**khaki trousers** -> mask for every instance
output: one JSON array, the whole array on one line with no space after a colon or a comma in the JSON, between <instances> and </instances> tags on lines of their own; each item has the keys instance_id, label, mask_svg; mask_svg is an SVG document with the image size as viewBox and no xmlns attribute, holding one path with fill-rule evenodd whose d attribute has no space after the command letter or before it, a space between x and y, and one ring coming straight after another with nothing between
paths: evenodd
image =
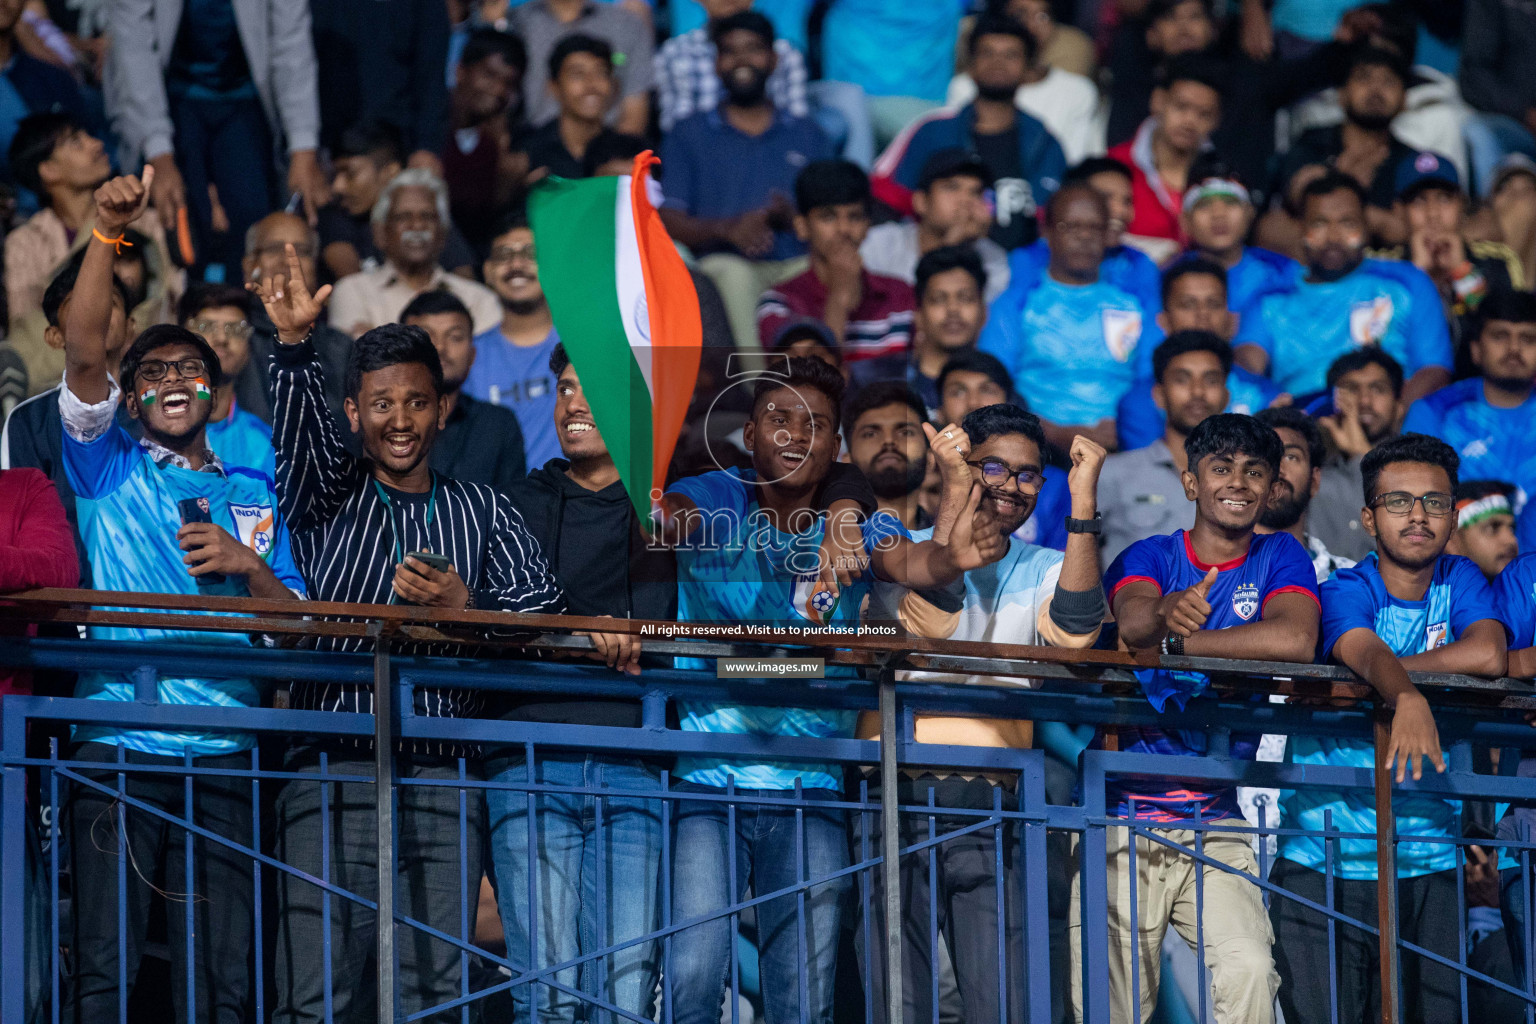
<instances>
[{"instance_id":1,"label":"khaki trousers","mask_svg":"<svg viewBox=\"0 0 1536 1024\"><path fill-rule=\"evenodd\" d=\"M1136 850L1137 923L1131 923L1129 829L1109 828L1106 870L1109 911L1109 972L1112 1024L1148 1021L1157 1002L1163 938L1170 923L1195 950L1203 936L1204 956L1212 987L1214 1016L1223 1024L1274 1024L1274 998L1280 984L1271 953L1273 935L1259 888L1250 881L1218 868L1205 866L1163 844L1139 837ZM1079 874L1073 874L1069 926L1073 1020L1083 1022L1082 912ZM1257 875L1257 864L1247 835L1206 832L1203 847L1205 856L1251 875ZM1169 841L1193 850L1196 832L1176 828L1157 832ZM1133 954L1139 965L1139 1015L1131 1015ZM1202 914L1197 913L1196 872L1203 873ZM1243 820L1232 819L1212 824L1247 825Z\"/></svg>"},{"instance_id":2,"label":"khaki trousers","mask_svg":"<svg viewBox=\"0 0 1536 1024\"><path fill-rule=\"evenodd\" d=\"M809 257L802 256L780 261L754 261L735 254L715 253L698 258L696 265L698 270L708 276L719 289L738 351L759 352L762 348L758 333L756 315L757 302L763 292L804 271L809 265Z\"/></svg>"}]
</instances>

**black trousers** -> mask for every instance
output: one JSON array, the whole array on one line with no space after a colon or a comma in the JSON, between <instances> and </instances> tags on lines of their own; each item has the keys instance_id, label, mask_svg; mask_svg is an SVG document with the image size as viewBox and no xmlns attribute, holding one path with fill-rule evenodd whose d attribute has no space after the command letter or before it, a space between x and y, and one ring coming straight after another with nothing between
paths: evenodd
<instances>
[{"instance_id":1,"label":"black trousers","mask_svg":"<svg viewBox=\"0 0 1536 1024\"><path fill-rule=\"evenodd\" d=\"M935 903L939 938L947 947L967 1024L1017 1024L1023 1020L1023 935L1018 862L1020 839L1015 823L1003 826L1001 890L997 866L998 846L996 828L990 826L901 858L903 1024L927 1024L936 1019L931 985L940 963L933 945L930 912ZM886 1024L886 955L882 870L877 868L871 872L869 914L866 919L860 885L853 892L862 920L856 931L856 948L873 1010L871 1024ZM984 779L966 780L950 777L940 780L900 780L900 804L926 804L930 784L936 807L991 810L994 785ZM878 812L857 815L853 828L853 859L864 859L864 830L868 830L869 856L881 854L882 831ZM906 847L929 839L929 817L924 814L902 814L901 843ZM978 817L936 815L933 822L936 837L976 824ZM1003 1017L1000 984L1006 982L1007 1017ZM1003 809L1017 806L1011 792L1004 792ZM936 885L930 886L929 868L932 857ZM1005 963L999 964L1000 931ZM871 800L878 798L878 789L870 789Z\"/></svg>"},{"instance_id":2,"label":"black trousers","mask_svg":"<svg viewBox=\"0 0 1536 1024\"><path fill-rule=\"evenodd\" d=\"M1284 897L1272 895L1270 913L1275 936L1274 959L1282 981L1278 997L1287 1022L1328 1022L1336 998L1339 1024L1368 1024L1381 1018L1379 950L1376 937L1356 928L1338 924L1335 929L1337 993L1330 988L1327 917ZM1457 957L1459 910L1454 870L1398 880L1400 937L1454 961ZM1409 1024L1440 1024L1461 1019L1458 972L1405 951L1400 955L1403 1020ZM1341 913L1375 926L1378 912L1376 880L1334 879L1334 908ZM1326 906L1326 875L1279 858L1271 871L1270 880L1288 891Z\"/></svg>"},{"instance_id":3,"label":"black trousers","mask_svg":"<svg viewBox=\"0 0 1536 1024\"><path fill-rule=\"evenodd\" d=\"M253 932L253 874L251 861L218 843L196 836L191 846L192 892L186 893L187 831L156 815L118 804L115 797L78 784L72 787L64 820L71 833L75 971L67 992L64 1019L82 1024L117 1024L120 1002L133 987L138 972L152 898L157 890L165 894L171 963L170 1000L177 1022L206 1021L216 1024L243 1024L250 990L249 961ZM210 832L249 846L253 835L250 779L195 775L191 821ZM126 795L177 817L185 816L185 775L128 773L125 782ZM198 768L247 770L252 766L249 753L194 759ZM86 742L73 753L74 760L116 761L116 745ZM129 765L181 765L181 759L127 752ZM82 770L83 775L116 789L116 769ZM192 957L194 1006L188 1008L187 961ZM185 912L191 900L195 937L189 948ZM127 988L119 993L119 970Z\"/></svg>"},{"instance_id":4,"label":"black trousers","mask_svg":"<svg viewBox=\"0 0 1536 1024\"><path fill-rule=\"evenodd\" d=\"M273 1022L296 1024L325 1021L325 987L330 986L333 1020L341 1024L377 1020L371 966L376 948L376 912L350 900L326 894L315 885L283 872L277 886L279 930L274 972L278 997ZM484 802L479 790L465 791L466 828L460 828L460 789L451 785L400 785L396 791L397 858L399 869L395 911L447 934L468 939L473 937L483 867ZM375 899L378 889L374 783L329 783L329 794L322 796L322 783L297 780L288 782L277 798L279 860L322 878L322 840L329 841L329 882L362 898ZM461 996L460 949L398 922L396 933L398 1007L405 1016ZM416 764L401 758L398 777L450 781L459 777L456 765L444 761ZM373 776L373 761L333 759L327 763L331 774ZM330 964L324 959L325 905L330 900ZM457 1008L427 1019L455 1023L461 1016ZM291 771L318 771L317 763L290 763ZM461 936L461 914L467 910L468 933ZM461 841L467 868L461 881Z\"/></svg>"}]
</instances>

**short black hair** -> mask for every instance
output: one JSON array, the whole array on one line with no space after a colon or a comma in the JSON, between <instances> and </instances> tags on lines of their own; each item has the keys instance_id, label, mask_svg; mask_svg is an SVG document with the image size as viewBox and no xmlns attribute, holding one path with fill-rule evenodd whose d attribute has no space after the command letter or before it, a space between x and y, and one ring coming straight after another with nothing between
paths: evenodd
<instances>
[{"instance_id":1,"label":"short black hair","mask_svg":"<svg viewBox=\"0 0 1536 1024\"><path fill-rule=\"evenodd\" d=\"M1220 264L1208 258L1197 256L1191 256L1177 261L1163 272L1161 280L1161 301L1166 310L1173 286L1178 280L1186 276L1199 275L1215 277L1221 282L1224 293L1228 291L1228 275L1226 269Z\"/></svg>"},{"instance_id":2,"label":"short black hair","mask_svg":"<svg viewBox=\"0 0 1536 1024\"><path fill-rule=\"evenodd\" d=\"M1495 495L1502 495L1509 498L1513 498L1517 489L1515 485L1505 481L1483 479L1460 481L1454 490L1455 499L1458 504L1465 501L1475 501Z\"/></svg>"},{"instance_id":3,"label":"short black hair","mask_svg":"<svg viewBox=\"0 0 1536 1024\"><path fill-rule=\"evenodd\" d=\"M1477 333L1479 336L1490 320L1520 323L1536 323L1536 293L1500 288L1492 291L1482 300L1477 309Z\"/></svg>"},{"instance_id":4,"label":"short black hair","mask_svg":"<svg viewBox=\"0 0 1536 1024\"><path fill-rule=\"evenodd\" d=\"M1188 0L1151 0L1146 10L1146 19L1149 24L1168 16L1178 7ZM1210 0L1198 0L1203 11L1208 19L1214 17Z\"/></svg>"},{"instance_id":5,"label":"short black hair","mask_svg":"<svg viewBox=\"0 0 1536 1024\"><path fill-rule=\"evenodd\" d=\"M593 177L602 165L613 160L621 160L632 162L634 158L652 147L648 141L640 136L609 131L604 131L589 144L582 160L582 174L587 177Z\"/></svg>"},{"instance_id":6,"label":"short black hair","mask_svg":"<svg viewBox=\"0 0 1536 1024\"><path fill-rule=\"evenodd\" d=\"M1185 450L1191 472L1196 472L1201 461L1207 457L1231 457L1241 454L1260 459L1269 465L1273 473L1278 474L1284 446L1273 429L1249 415L1229 413L1218 413L1208 417L1196 425L1185 440Z\"/></svg>"},{"instance_id":7,"label":"short black hair","mask_svg":"<svg viewBox=\"0 0 1536 1024\"><path fill-rule=\"evenodd\" d=\"M397 126L381 120L369 120L351 126L343 130L331 151L332 159L367 157L378 167L390 163L404 164L405 145L401 131Z\"/></svg>"},{"instance_id":8,"label":"short black hair","mask_svg":"<svg viewBox=\"0 0 1536 1024\"><path fill-rule=\"evenodd\" d=\"M1179 81L1191 81L1205 86L1216 92L1219 99L1229 84L1224 68L1212 58L1196 53L1173 56L1160 64L1154 74L1154 87L1167 90Z\"/></svg>"},{"instance_id":9,"label":"short black hair","mask_svg":"<svg viewBox=\"0 0 1536 1024\"><path fill-rule=\"evenodd\" d=\"M1289 429L1301 435L1307 447L1310 469L1320 468L1326 456L1326 447L1321 431L1314 420L1302 410L1293 406L1265 408L1254 414L1255 419L1274 430Z\"/></svg>"},{"instance_id":10,"label":"short black hair","mask_svg":"<svg viewBox=\"0 0 1536 1024\"><path fill-rule=\"evenodd\" d=\"M1358 199L1362 210L1370 203L1365 190L1355 178L1331 168L1304 187L1297 201L1298 212L1304 216L1308 203L1312 198L1330 195L1339 191L1348 191Z\"/></svg>"},{"instance_id":11,"label":"short black hair","mask_svg":"<svg viewBox=\"0 0 1536 1024\"><path fill-rule=\"evenodd\" d=\"M51 157L61 141L84 126L72 115L62 111L48 111L29 115L20 121L8 150L8 159L14 178L26 188L42 196L45 190L37 168Z\"/></svg>"},{"instance_id":12,"label":"short black hair","mask_svg":"<svg viewBox=\"0 0 1536 1024\"><path fill-rule=\"evenodd\" d=\"M1404 462L1419 463L1440 467L1448 474L1451 492L1455 492L1458 486L1459 454L1441 439L1418 433L1406 433L1394 438L1383 441L1363 456L1360 468L1362 478L1364 502L1368 507L1376 496L1376 487L1380 474L1387 465Z\"/></svg>"},{"instance_id":13,"label":"short black hair","mask_svg":"<svg viewBox=\"0 0 1536 1024\"><path fill-rule=\"evenodd\" d=\"M822 159L808 164L797 176L794 185L796 208L801 215L807 215L818 208L854 203L861 204L867 211L871 202L871 190L868 174L855 163L842 159Z\"/></svg>"},{"instance_id":14,"label":"short black hair","mask_svg":"<svg viewBox=\"0 0 1536 1024\"><path fill-rule=\"evenodd\" d=\"M222 367L216 352L202 336L178 325L158 324L148 328L132 341L122 356L119 372L121 387L126 392L132 392L138 370L146 355L157 348L173 345L189 345L197 350L208 371L210 387L216 387L224 383Z\"/></svg>"},{"instance_id":15,"label":"short black hair","mask_svg":"<svg viewBox=\"0 0 1536 1024\"><path fill-rule=\"evenodd\" d=\"M755 420L760 405L773 392L787 388L798 391L808 389L818 391L827 398L831 406L835 431L841 424L840 414L846 383L839 371L822 360L812 357L792 356L787 359L788 374L764 374L758 378L753 394L752 415Z\"/></svg>"},{"instance_id":16,"label":"short black hair","mask_svg":"<svg viewBox=\"0 0 1536 1024\"><path fill-rule=\"evenodd\" d=\"M598 59L612 72L613 64L613 48L605 41L592 36L578 33L564 37L553 49L548 59L547 68L550 81L558 80L563 63L571 56L580 53L590 54Z\"/></svg>"},{"instance_id":17,"label":"short black hair","mask_svg":"<svg viewBox=\"0 0 1536 1024\"><path fill-rule=\"evenodd\" d=\"M177 323L185 324L200 312L211 308L232 307L238 309L246 320L250 320L254 312L254 303L251 293L237 286L221 283L198 282L191 285L177 303Z\"/></svg>"},{"instance_id":18,"label":"short black hair","mask_svg":"<svg viewBox=\"0 0 1536 1024\"><path fill-rule=\"evenodd\" d=\"M496 212L493 216L489 238L493 240L511 231L519 229L531 229L526 207L523 203L514 201Z\"/></svg>"},{"instance_id":19,"label":"short black hair","mask_svg":"<svg viewBox=\"0 0 1536 1024\"><path fill-rule=\"evenodd\" d=\"M551 351L548 364L550 372L557 378L571 365L571 361L565 348L563 342L558 342Z\"/></svg>"},{"instance_id":20,"label":"short black hair","mask_svg":"<svg viewBox=\"0 0 1536 1024\"><path fill-rule=\"evenodd\" d=\"M456 295L445 289L428 289L415 296L402 310L398 319L401 324L415 318L444 314L462 315L473 331L473 318L466 306Z\"/></svg>"},{"instance_id":21,"label":"short black hair","mask_svg":"<svg viewBox=\"0 0 1536 1024\"><path fill-rule=\"evenodd\" d=\"M744 30L759 36L769 48L774 47L776 36L772 22L760 12L753 10L746 10L711 22L708 28L708 33L711 43L718 47L724 36L733 31Z\"/></svg>"},{"instance_id":22,"label":"short black hair","mask_svg":"<svg viewBox=\"0 0 1536 1024\"><path fill-rule=\"evenodd\" d=\"M910 409L919 423L927 422L928 414L923 400L905 382L894 380L874 382L852 393L845 404L842 417L846 441L851 444L852 432L861 416L870 411L890 405L901 404Z\"/></svg>"},{"instance_id":23,"label":"short black hair","mask_svg":"<svg viewBox=\"0 0 1536 1024\"><path fill-rule=\"evenodd\" d=\"M1154 349L1152 357L1155 382L1161 383L1169 365L1178 356L1192 352L1209 352L1217 358L1221 365L1223 375L1230 373L1233 363L1233 350L1228 342L1212 332L1199 330L1185 330L1172 333Z\"/></svg>"},{"instance_id":24,"label":"short black hair","mask_svg":"<svg viewBox=\"0 0 1536 1024\"><path fill-rule=\"evenodd\" d=\"M436 396L444 394L443 372L440 358L426 331L422 327L393 323L372 328L357 339L352 345L347 362L345 376L345 395L356 400L360 397L363 376L367 373L402 364L416 363L425 366L431 375Z\"/></svg>"},{"instance_id":25,"label":"short black hair","mask_svg":"<svg viewBox=\"0 0 1536 1024\"><path fill-rule=\"evenodd\" d=\"M468 35L459 60L460 66L469 66L499 55L516 71L519 77L528 69L528 58L526 46L519 36L487 26L482 26L471 31Z\"/></svg>"},{"instance_id":26,"label":"short black hair","mask_svg":"<svg viewBox=\"0 0 1536 1024\"><path fill-rule=\"evenodd\" d=\"M772 341L771 348L776 351L785 350L802 341L810 341L827 351L840 368L843 363L843 355L837 341L830 328L820 321L813 318L803 318L787 323L780 327Z\"/></svg>"},{"instance_id":27,"label":"short black hair","mask_svg":"<svg viewBox=\"0 0 1536 1024\"><path fill-rule=\"evenodd\" d=\"M1351 52L1345 77L1345 81L1362 67L1384 67L1391 71L1406 88L1410 80L1411 72L1410 64L1397 49L1368 42L1358 46Z\"/></svg>"},{"instance_id":28,"label":"short black hair","mask_svg":"<svg viewBox=\"0 0 1536 1024\"><path fill-rule=\"evenodd\" d=\"M916 266L914 290L917 301L921 303L928 284L933 277L954 270L964 270L974 278L979 292L985 293L987 282L987 274L979 255L971 245L954 245L940 247L929 251L920 258Z\"/></svg>"},{"instance_id":29,"label":"short black hair","mask_svg":"<svg viewBox=\"0 0 1536 1024\"><path fill-rule=\"evenodd\" d=\"M54 276L46 287L42 302L42 308L46 322L50 327L61 328L59 320L60 310L75 286L85 253L83 248L76 252ZM123 302L125 311L131 313L135 306L130 292L126 285L114 274L112 279L115 291Z\"/></svg>"},{"instance_id":30,"label":"short black hair","mask_svg":"<svg viewBox=\"0 0 1536 1024\"><path fill-rule=\"evenodd\" d=\"M936 382L936 387L941 396L948 376L956 372L971 372L980 373L988 377L1000 386L1004 393L1011 396L1016 392L1011 374L1000 360L992 354L975 350L957 352L949 358L940 370Z\"/></svg>"},{"instance_id":31,"label":"short black hair","mask_svg":"<svg viewBox=\"0 0 1536 1024\"><path fill-rule=\"evenodd\" d=\"M1339 357L1330 365L1325 378L1325 386L1331 390L1342 377L1371 365L1380 366L1388 377L1396 397L1401 398L1405 379L1403 367L1396 359L1379 348L1369 346L1350 351Z\"/></svg>"},{"instance_id":32,"label":"short black hair","mask_svg":"<svg viewBox=\"0 0 1536 1024\"><path fill-rule=\"evenodd\" d=\"M1043 206L1043 220L1047 227L1054 224L1058 209L1075 197L1089 197L1108 217L1108 205L1104 196L1085 182L1070 184L1065 184L1049 197Z\"/></svg>"},{"instance_id":33,"label":"short black hair","mask_svg":"<svg viewBox=\"0 0 1536 1024\"><path fill-rule=\"evenodd\" d=\"M1027 63L1032 64L1037 60L1038 44L1029 31L1016 19L1004 13L989 12L979 15L975 20L967 45L967 58L975 58L981 37L988 35L1004 35L1013 37L1019 40L1024 48Z\"/></svg>"},{"instance_id":34,"label":"short black hair","mask_svg":"<svg viewBox=\"0 0 1536 1024\"><path fill-rule=\"evenodd\" d=\"M995 437L1010 434L1020 434L1035 443L1041 454L1042 463L1046 458L1047 444L1041 422L1037 416L1016 405L1008 403L1000 403L976 409L967 414L961 424L973 449Z\"/></svg>"},{"instance_id":35,"label":"short black hair","mask_svg":"<svg viewBox=\"0 0 1536 1024\"><path fill-rule=\"evenodd\" d=\"M1128 182L1133 180L1132 172L1129 166L1120 160L1106 156L1088 157L1067 169L1062 178L1061 186L1087 184L1090 179L1102 173L1112 173L1121 176Z\"/></svg>"}]
</instances>

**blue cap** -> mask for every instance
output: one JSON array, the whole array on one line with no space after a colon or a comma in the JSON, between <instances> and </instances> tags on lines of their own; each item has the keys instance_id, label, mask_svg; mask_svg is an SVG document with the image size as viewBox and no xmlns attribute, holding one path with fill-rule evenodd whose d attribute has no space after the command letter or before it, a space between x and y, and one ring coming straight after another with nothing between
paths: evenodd
<instances>
[{"instance_id":1,"label":"blue cap","mask_svg":"<svg viewBox=\"0 0 1536 1024\"><path fill-rule=\"evenodd\" d=\"M1398 199L1406 201L1423 187L1436 184L1445 186L1460 192L1461 186L1458 173L1454 165L1438 154L1428 151L1423 151L1402 160L1398 166L1396 176L1396 192Z\"/></svg>"}]
</instances>

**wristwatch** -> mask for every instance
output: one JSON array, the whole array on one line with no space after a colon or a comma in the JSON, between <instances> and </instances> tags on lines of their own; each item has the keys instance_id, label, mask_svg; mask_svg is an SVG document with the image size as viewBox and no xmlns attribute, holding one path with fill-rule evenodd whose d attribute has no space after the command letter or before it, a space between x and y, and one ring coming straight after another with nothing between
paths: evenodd
<instances>
[{"instance_id":1,"label":"wristwatch","mask_svg":"<svg viewBox=\"0 0 1536 1024\"><path fill-rule=\"evenodd\" d=\"M1065 519L1065 530L1070 534L1077 533L1098 535L1102 533L1102 514L1096 512L1092 519L1078 519L1068 515Z\"/></svg>"},{"instance_id":2,"label":"wristwatch","mask_svg":"<svg viewBox=\"0 0 1536 1024\"><path fill-rule=\"evenodd\" d=\"M1161 641L1161 653L1165 655L1184 656L1184 636L1176 633L1171 633Z\"/></svg>"}]
</instances>

